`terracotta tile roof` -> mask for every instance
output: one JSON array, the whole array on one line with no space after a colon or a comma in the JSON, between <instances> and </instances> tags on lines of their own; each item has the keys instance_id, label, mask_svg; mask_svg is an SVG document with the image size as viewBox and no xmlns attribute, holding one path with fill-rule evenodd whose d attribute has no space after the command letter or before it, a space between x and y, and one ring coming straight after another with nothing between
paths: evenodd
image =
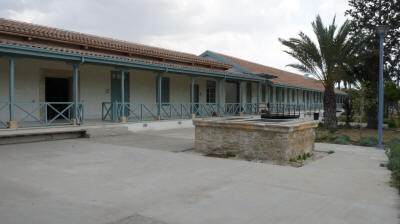
<instances>
[{"instance_id":1,"label":"terracotta tile roof","mask_svg":"<svg viewBox=\"0 0 400 224\"><path fill-rule=\"evenodd\" d=\"M132 55L139 56L152 57L159 60L164 60L182 62L213 67L224 70L230 68L231 66L219 61L202 57L192 54L175 51L133 43L102 37L70 31L39 25L0 18L0 33L24 37L28 40L37 39L42 40L59 42L59 43L75 45L85 49L96 49L112 51L125 54L128 56Z\"/></svg>"},{"instance_id":2,"label":"terracotta tile roof","mask_svg":"<svg viewBox=\"0 0 400 224\"><path fill-rule=\"evenodd\" d=\"M117 55L113 54L88 50L74 48L62 46L46 43L39 43L31 41L24 41L2 36L0 34L0 43L19 46L30 47L41 49L43 49L60 52L74 53L82 55L105 57L108 58L119 59L136 62L140 62L157 65L166 66L174 68L195 69L195 70L211 72L216 72L227 75L239 77L254 78L254 76L249 74L241 74L229 72L225 70L221 71L221 70L214 69L197 66L192 66L188 65L169 62L152 60L140 57L130 56Z\"/></svg>"},{"instance_id":3,"label":"terracotta tile roof","mask_svg":"<svg viewBox=\"0 0 400 224\"><path fill-rule=\"evenodd\" d=\"M245 60L230 56L215 52L211 52L213 53L229 61L230 61L255 74L266 74L276 76L276 78L269 79L272 83L287 85L291 86L305 88L314 89L322 91L324 90L324 86L320 81L313 78L307 78L301 75L274 68ZM337 89L335 91L338 93L344 93Z\"/></svg>"}]
</instances>

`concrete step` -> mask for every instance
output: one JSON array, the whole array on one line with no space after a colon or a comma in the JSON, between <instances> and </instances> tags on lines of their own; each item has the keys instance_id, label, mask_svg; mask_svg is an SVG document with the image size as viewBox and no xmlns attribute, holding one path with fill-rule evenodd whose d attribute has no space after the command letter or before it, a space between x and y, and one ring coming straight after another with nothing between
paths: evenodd
<instances>
[{"instance_id":1,"label":"concrete step","mask_svg":"<svg viewBox=\"0 0 400 224\"><path fill-rule=\"evenodd\" d=\"M2 130L0 133L0 145L37 142L42 141L49 141L66 139L81 138L86 136L86 130L79 128L36 128L32 129L28 129L6 130Z\"/></svg>"}]
</instances>

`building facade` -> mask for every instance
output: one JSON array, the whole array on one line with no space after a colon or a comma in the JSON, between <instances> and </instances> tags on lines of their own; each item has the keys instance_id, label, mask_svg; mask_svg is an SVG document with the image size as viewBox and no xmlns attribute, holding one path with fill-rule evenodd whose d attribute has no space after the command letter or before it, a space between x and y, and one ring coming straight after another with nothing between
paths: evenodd
<instances>
[{"instance_id":1,"label":"building facade","mask_svg":"<svg viewBox=\"0 0 400 224\"><path fill-rule=\"evenodd\" d=\"M218 116L245 114L254 114L267 107L286 110L303 110L321 108L323 91L315 80L292 74L301 78L301 84L295 85L284 80L285 76L274 71L262 72L246 65L245 61L209 51L205 52L200 56L79 33L5 19L0 19L0 128L81 124L92 121L123 122L130 121L172 119L185 119L193 117ZM344 95L338 91L338 100L342 99Z\"/></svg>"}]
</instances>

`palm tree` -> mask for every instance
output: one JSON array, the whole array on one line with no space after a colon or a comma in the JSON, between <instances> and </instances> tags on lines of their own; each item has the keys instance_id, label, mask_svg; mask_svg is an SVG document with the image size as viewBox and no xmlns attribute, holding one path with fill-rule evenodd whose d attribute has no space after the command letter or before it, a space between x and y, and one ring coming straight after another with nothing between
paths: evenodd
<instances>
[{"instance_id":1,"label":"palm tree","mask_svg":"<svg viewBox=\"0 0 400 224\"><path fill-rule=\"evenodd\" d=\"M313 42L311 38L302 32L300 32L298 38L291 38L287 40L279 38L279 41L285 46L289 48L289 50L284 51L299 61L299 64L289 64L288 66L295 68L302 72L311 74L316 78L321 81L324 87L324 126L328 129L336 129L337 125L336 108L336 97L334 88L334 84L342 80L344 72L342 68L348 59L356 53L356 49L353 42L350 39L350 24L347 20L339 29L335 24L335 17L333 20L332 24L326 27L324 25L319 15L318 15L312 24L313 30L317 40L317 43Z\"/></svg>"}]
</instances>

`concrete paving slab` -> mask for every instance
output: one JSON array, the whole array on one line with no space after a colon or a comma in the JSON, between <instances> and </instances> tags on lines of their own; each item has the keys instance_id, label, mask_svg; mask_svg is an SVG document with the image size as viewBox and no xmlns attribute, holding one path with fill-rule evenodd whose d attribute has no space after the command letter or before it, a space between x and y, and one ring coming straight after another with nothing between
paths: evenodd
<instances>
[{"instance_id":1,"label":"concrete paving slab","mask_svg":"<svg viewBox=\"0 0 400 224\"><path fill-rule=\"evenodd\" d=\"M300 168L242 161L206 157L191 153L173 153L169 152L189 147L193 137L193 130L178 129L174 130L140 133L113 139L112 137L68 140L0 146L0 211L1 223L62 223L115 223L134 220L140 223L276 223L398 223L399 199L397 190L389 186L390 172L385 168L379 167L380 162L386 161L385 152L370 148L323 144L315 144L318 150L335 150L335 153Z\"/></svg>"}]
</instances>

